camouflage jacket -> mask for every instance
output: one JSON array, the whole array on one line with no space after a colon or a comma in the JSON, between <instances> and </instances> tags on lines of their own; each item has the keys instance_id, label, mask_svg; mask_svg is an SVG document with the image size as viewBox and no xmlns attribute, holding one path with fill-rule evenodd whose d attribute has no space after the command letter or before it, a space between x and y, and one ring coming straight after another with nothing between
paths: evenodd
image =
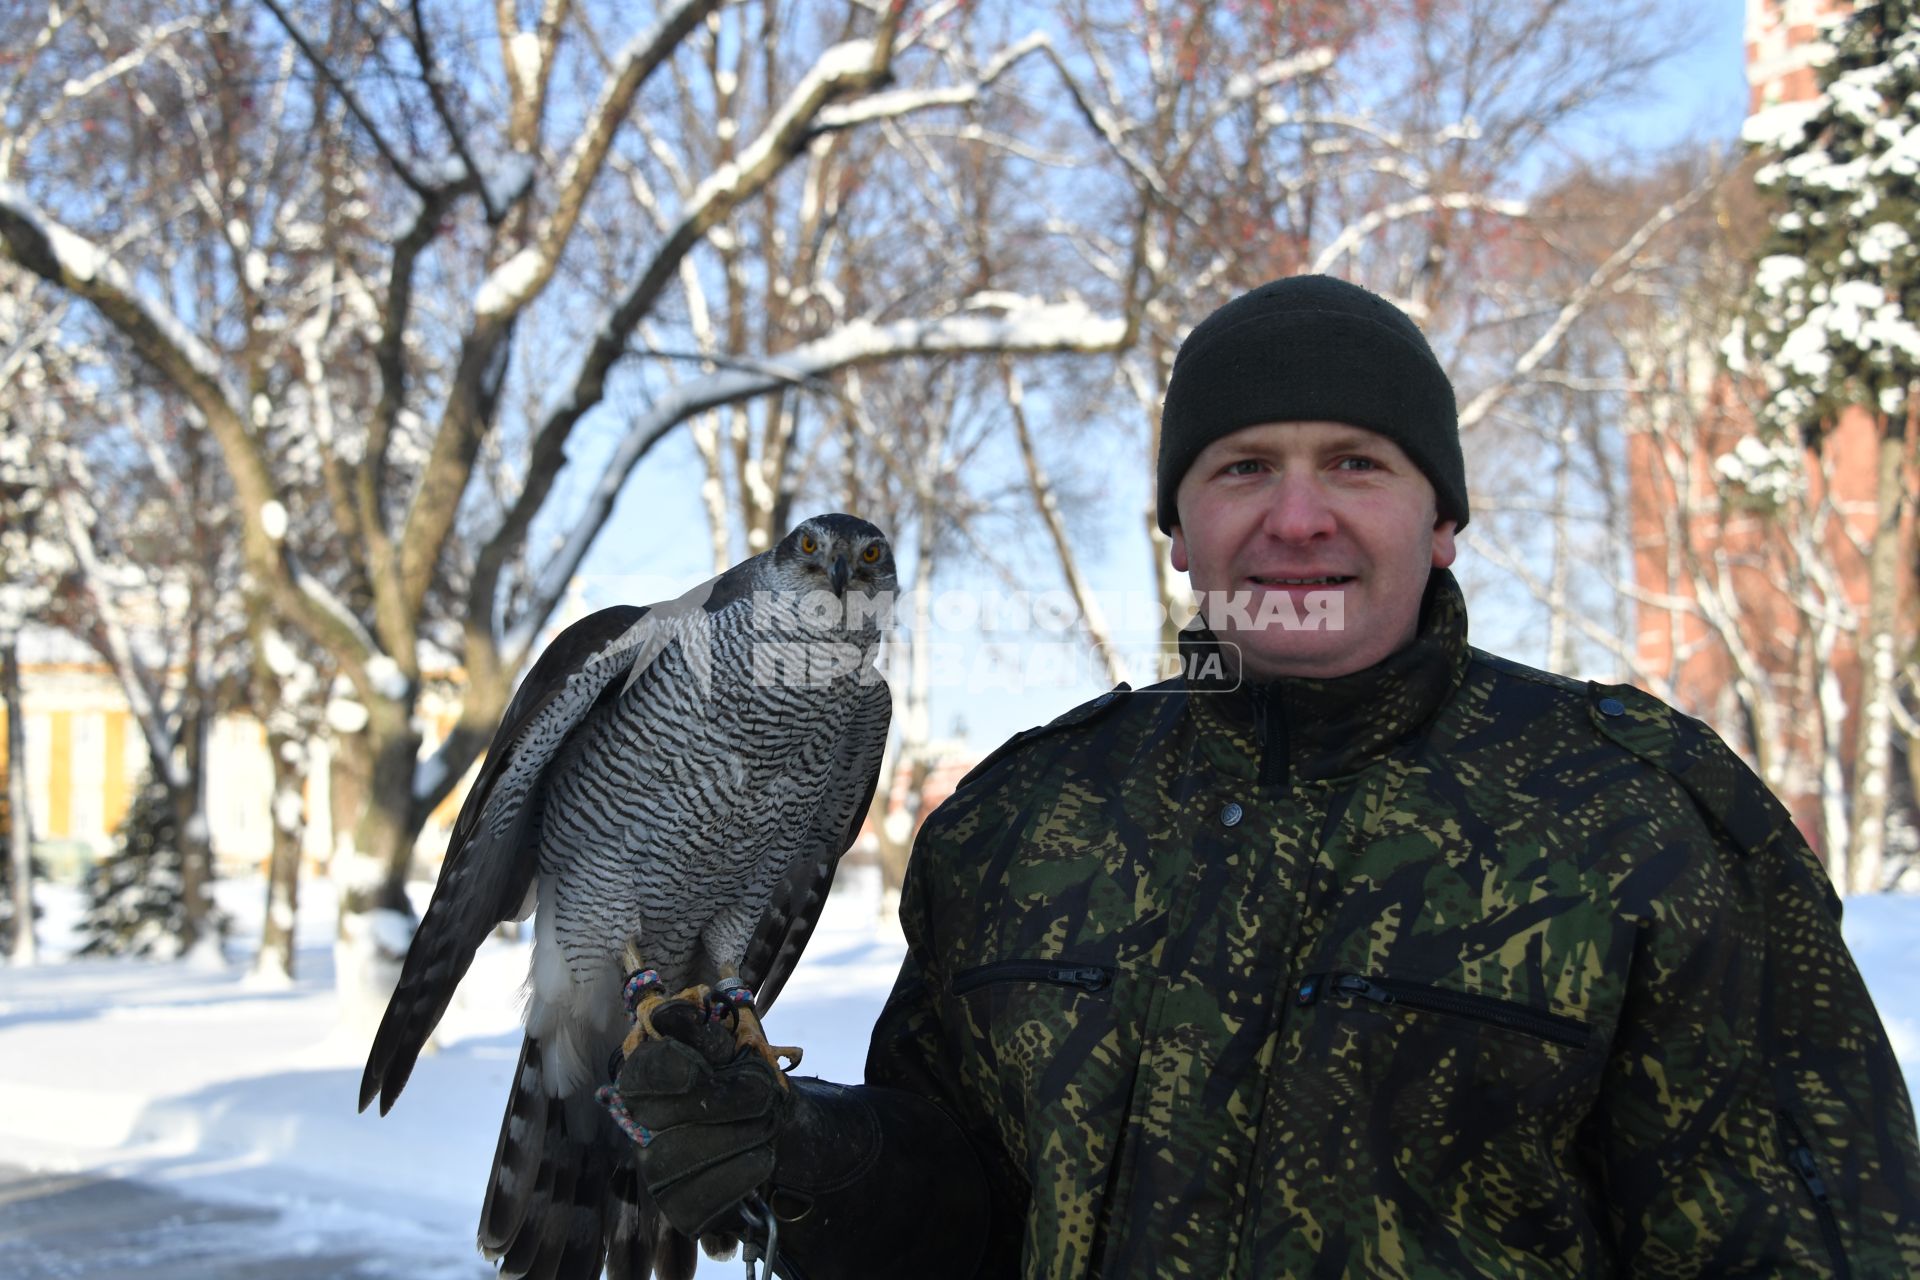
<instances>
[{"instance_id":1,"label":"camouflage jacket","mask_svg":"<svg viewBox=\"0 0 1920 1280\"><path fill-rule=\"evenodd\" d=\"M1838 900L1776 799L1708 729L1638 690L1570 682L1469 649L1459 589L1438 572L1413 645L1369 671L1335 681L1283 681L1258 696L1179 682L1104 696L1005 744L924 825L901 909L910 953L873 1038L867 1079L933 1096L963 1121L998 1172L994 1273L1042 1277L1479 1277L1768 1275L1882 1277L1920 1275L1920 1153L1908 1091L1838 929Z\"/></svg>"}]
</instances>

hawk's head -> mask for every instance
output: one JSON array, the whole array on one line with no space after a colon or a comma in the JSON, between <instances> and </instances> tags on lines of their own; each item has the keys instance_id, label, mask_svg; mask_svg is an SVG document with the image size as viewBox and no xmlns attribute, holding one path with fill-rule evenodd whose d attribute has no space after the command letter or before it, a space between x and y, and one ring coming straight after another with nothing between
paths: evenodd
<instances>
[{"instance_id":1,"label":"hawk's head","mask_svg":"<svg viewBox=\"0 0 1920 1280\"><path fill-rule=\"evenodd\" d=\"M783 589L804 592L826 590L846 602L846 625L849 630L879 630L898 587L891 544L880 529L863 519L838 512L811 517L798 525L772 550L773 572Z\"/></svg>"}]
</instances>

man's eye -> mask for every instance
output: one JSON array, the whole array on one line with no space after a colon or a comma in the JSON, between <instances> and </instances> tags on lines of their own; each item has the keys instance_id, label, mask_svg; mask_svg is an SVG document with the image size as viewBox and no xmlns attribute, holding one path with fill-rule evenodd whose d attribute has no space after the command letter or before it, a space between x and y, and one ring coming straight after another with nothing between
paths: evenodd
<instances>
[{"instance_id":1,"label":"man's eye","mask_svg":"<svg viewBox=\"0 0 1920 1280\"><path fill-rule=\"evenodd\" d=\"M1249 459L1243 459L1227 464L1222 473L1232 475L1248 475L1257 473L1261 465L1257 460Z\"/></svg>"},{"instance_id":2,"label":"man's eye","mask_svg":"<svg viewBox=\"0 0 1920 1280\"><path fill-rule=\"evenodd\" d=\"M1349 455L1339 459L1336 465L1339 469L1348 470L1372 470L1377 469L1377 464L1370 458Z\"/></svg>"}]
</instances>

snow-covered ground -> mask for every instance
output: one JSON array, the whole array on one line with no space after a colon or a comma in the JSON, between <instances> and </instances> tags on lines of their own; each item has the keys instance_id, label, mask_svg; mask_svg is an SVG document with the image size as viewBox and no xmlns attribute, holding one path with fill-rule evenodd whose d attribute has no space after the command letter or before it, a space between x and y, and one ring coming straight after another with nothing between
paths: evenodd
<instances>
[{"instance_id":1,"label":"snow-covered ground","mask_svg":"<svg viewBox=\"0 0 1920 1280\"><path fill-rule=\"evenodd\" d=\"M290 990L250 985L243 969L257 942L265 889L259 881L226 881L218 897L239 925L227 948L236 966L213 973L183 965L65 958L80 905L71 891L45 889L39 937L52 962L24 971L0 967L0 1166L134 1178L192 1197L279 1212L273 1227L181 1224L178 1231L220 1229L211 1251L266 1250L258 1276L279 1274L268 1258L359 1253L373 1243L386 1265L346 1273L438 1280L474 1280L494 1274L474 1247L474 1229L519 1043L519 998L527 960L526 945L492 940L483 947L438 1030L439 1052L423 1057L389 1116L354 1111L367 1036L341 1033L332 970L333 905L325 884L303 885L297 981ZM843 874L803 963L769 1019L778 1040L806 1048L805 1071L832 1079L859 1080L869 1031L897 971L902 948L896 930L880 926L878 873L852 868ZM703 1261L702 1275L741 1275L741 1263Z\"/></svg>"},{"instance_id":2,"label":"snow-covered ground","mask_svg":"<svg viewBox=\"0 0 1920 1280\"><path fill-rule=\"evenodd\" d=\"M24 972L0 968L0 1165L133 1178L197 1199L267 1211L240 1222L178 1223L211 1256L257 1251L262 1276L282 1274L274 1259L374 1254L381 1263L352 1267L350 1274L456 1280L492 1275L473 1247L473 1229L518 1043L518 990L527 961L523 944L492 941L484 947L440 1029L441 1052L422 1059L403 1097L388 1117L354 1112L364 1044L340 1031L331 970L332 908L324 885L312 885L302 906L300 976L288 991L252 987L241 972L122 962L64 960L78 904L70 892L47 891L41 936L54 961ZM879 920L877 878L851 870L836 890L820 931L772 1017L777 1039L807 1048L806 1070L828 1078L858 1079L869 1030L898 966L900 942ZM1910 1088L1920 1078L1920 895L1851 900L1845 930L1893 1039ZM230 881L220 887L221 901L242 925L228 949L237 962L252 951L264 894L258 882ZM703 1275L739 1275L736 1262L703 1264Z\"/></svg>"}]
</instances>

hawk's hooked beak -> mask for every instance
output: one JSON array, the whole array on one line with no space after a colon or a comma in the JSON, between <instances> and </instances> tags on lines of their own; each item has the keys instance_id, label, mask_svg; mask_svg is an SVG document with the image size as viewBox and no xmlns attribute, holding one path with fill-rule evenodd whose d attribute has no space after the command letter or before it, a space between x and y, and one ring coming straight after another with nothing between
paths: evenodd
<instances>
[{"instance_id":1,"label":"hawk's hooked beak","mask_svg":"<svg viewBox=\"0 0 1920 1280\"><path fill-rule=\"evenodd\" d=\"M836 596L843 596L850 578L850 569L844 556L836 556L833 561L829 576L832 588Z\"/></svg>"}]
</instances>

